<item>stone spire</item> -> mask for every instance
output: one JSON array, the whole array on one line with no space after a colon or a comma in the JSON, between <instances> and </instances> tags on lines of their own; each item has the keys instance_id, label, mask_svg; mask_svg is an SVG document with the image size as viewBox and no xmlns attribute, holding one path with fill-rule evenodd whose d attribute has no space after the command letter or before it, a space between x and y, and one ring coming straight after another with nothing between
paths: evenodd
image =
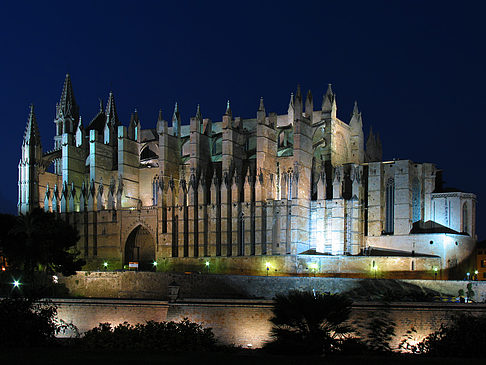
<instances>
[{"instance_id":1,"label":"stone spire","mask_svg":"<svg viewBox=\"0 0 486 365\"><path fill-rule=\"evenodd\" d=\"M300 119L303 109L303 101L302 96L301 89L300 85L297 85L297 88L295 97L294 101L295 115Z\"/></svg>"},{"instance_id":2,"label":"stone spire","mask_svg":"<svg viewBox=\"0 0 486 365\"><path fill-rule=\"evenodd\" d=\"M225 115L232 116L232 113L230 105L230 100L227 100L227 103Z\"/></svg>"},{"instance_id":3,"label":"stone spire","mask_svg":"<svg viewBox=\"0 0 486 365\"><path fill-rule=\"evenodd\" d=\"M311 90L309 88L307 95L305 103L305 113L306 113L308 117L312 119L313 111L313 98Z\"/></svg>"},{"instance_id":4,"label":"stone spire","mask_svg":"<svg viewBox=\"0 0 486 365\"><path fill-rule=\"evenodd\" d=\"M36 146L41 146L41 142L40 135L34 111L34 107L31 103L26 129L24 135L24 139L23 143L27 145Z\"/></svg>"},{"instance_id":5,"label":"stone spire","mask_svg":"<svg viewBox=\"0 0 486 365\"><path fill-rule=\"evenodd\" d=\"M349 124L351 128L357 128L361 129L362 127L362 121L361 114L359 111L357 101L355 101L352 116Z\"/></svg>"},{"instance_id":6,"label":"stone spire","mask_svg":"<svg viewBox=\"0 0 486 365\"><path fill-rule=\"evenodd\" d=\"M59 102L57 105L57 113L56 118L62 117L66 118L70 117L73 120L77 120L79 116L79 108L75 100L71 82L70 75L66 74L65 82L64 83L63 88Z\"/></svg>"},{"instance_id":7,"label":"stone spire","mask_svg":"<svg viewBox=\"0 0 486 365\"><path fill-rule=\"evenodd\" d=\"M180 137L181 127L181 119L178 106L178 104L176 101L172 118L172 134L175 136Z\"/></svg>"},{"instance_id":8,"label":"stone spire","mask_svg":"<svg viewBox=\"0 0 486 365\"><path fill-rule=\"evenodd\" d=\"M161 107L159 110L157 122L162 122L163 120L162 111Z\"/></svg>"},{"instance_id":9,"label":"stone spire","mask_svg":"<svg viewBox=\"0 0 486 365\"><path fill-rule=\"evenodd\" d=\"M332 89L331 84L328 84L328 88L323 98L322 109L322 111L326 112L330 112L332 108L332 106L334 99L334 95Z\"/></svg>"},{"instance_id":10,"label":"stone spire","mask_svg":"<svg viewBox=\"0 0 486 365\"><path fill-rule=\"evenodd\" d=\"M356 100L355 99L353 111L353 116L356 115L360 114L359 113L358 104Z\"/></svg>"},{"instance_id":11,"label":"stone spire","mask_svg":"<svg viewBox=\"0 0 486 365\"><path fill-rule=\"evenodd\" d=\"M264 123L265 121L266 113L264 104L263 97L261 97L259 107L257 113L257 119L259 123Z\"/></svg>"},{"instance_id":12,"label":"stone spire","mask_svg":"<svg viewBox=\"0 0 486 365\"><path fill-rule=\"evenodd\" d=\"M260 102L258 111L262 111L265 112L264 100L262 96L260 99Z\"/></svg>"},{"instance_id":13,"label":"stone spire","mask_svg":"<svg viewBox=\"0 0 486 365\"><path fill-rule=\"evenodd\" d=\"M294 95L292 92L291 94L288 109L288 120L289 124L293 124L295 117L295 112L294 99Z\"/></svg>"},{"instance_id":14,"label":"stone spire","mask_svg":"<svg viewBox=\"0 0 486 365\"><path fill-rule=\"evenodd\" d=\"M202 116L200 108L200 104L198 104L197 107L196 114L195 116L197 120L202 121Z\"/></svg>"},{"instance_id":15,"label":"stone spire","mask_svg":"<svg viewBox=\"0 0 486 365\"><path fill-rule=\"evenodd\" d=\"M106 117L106 124L110 124L113 127L117 126L120 124L116 110L115 102L113 92L110 91L108 100L105 111Z\"/></svg>"}]
</instances>

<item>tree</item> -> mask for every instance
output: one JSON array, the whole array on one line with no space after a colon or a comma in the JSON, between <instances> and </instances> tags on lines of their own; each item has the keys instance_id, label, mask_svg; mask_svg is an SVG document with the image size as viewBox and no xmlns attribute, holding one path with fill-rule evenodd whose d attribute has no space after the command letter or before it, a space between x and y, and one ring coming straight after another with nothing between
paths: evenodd
<instances>
[{"instance_id":1,"label":"tree","mask_svg":"<svg viewBox=\"0 0 486 365\"><path fill-rule=\"evenodd\" d=\"M272 333L273 341L265 346L272 351L315 354L328 353L338 349L340 344L352 331L350 327L343 324L349 317L352 301L343 295L337 294L333 295L329 294L314 293L313 291L290 291L289 294L276 295L273 311L273 316L270 320L273 324Z\"/></svg>"},{"instance_id":2,"label":"tree","mask_svg":"<svg viewBox=\"0 0 486 365\"><path fill-rule=\"evenodd\" d=\"M40 274L48 274L61 273L65 275L72 275L85 264L84 260L77 258L76 244L79 239L79 234L76 229L52 213L47 213L40 209L36 209L31 212L18 216L0 215L0 227L5 229L0 233L0 243L2 252L7 261L9 271L22 273L24 280L34 282L34 278Z\"/></svg>"}]
</instances>

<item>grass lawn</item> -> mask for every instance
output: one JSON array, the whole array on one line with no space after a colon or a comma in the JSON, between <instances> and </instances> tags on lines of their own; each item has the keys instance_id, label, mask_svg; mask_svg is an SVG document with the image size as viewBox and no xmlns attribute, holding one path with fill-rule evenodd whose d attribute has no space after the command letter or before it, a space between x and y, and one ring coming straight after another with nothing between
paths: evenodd
<instances>
[{"instance_id":1,"label":"grass lawn","mask_svg":"<svg viewBox=\"0 0 486 365\"><path fill-rule=\"evenodd\" d=\"M1 349L2 364L57 364L79 365L115 364L119 365L130 364L219 364L233 365L242 364L263 364L267 365L276 364L281 365L294 364L298 365L313 364L330 364L343 365L350 364L354 365L365 364L380 365L391 364L395 365L406 364L418 365L423 364L439 364L443 365L454 364L478 364L485 360L454 358L429 358L413 356L396 356L374 357L360 356L296 357L271 355L256 351L216 352L184 353L163 353L151 351L145 351L85 350L77 348L60 347L38 348Z\"/></svg>"}]
</instances>

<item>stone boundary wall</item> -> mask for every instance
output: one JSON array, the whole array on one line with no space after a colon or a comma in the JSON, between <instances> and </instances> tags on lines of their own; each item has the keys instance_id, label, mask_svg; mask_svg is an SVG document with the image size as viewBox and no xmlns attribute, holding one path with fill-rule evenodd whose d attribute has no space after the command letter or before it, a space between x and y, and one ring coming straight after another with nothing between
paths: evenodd
<instances>
[{"instance_id":1,"label":"stone boundary wall","mask_svg":"<svg viewBox=\"0 0 486 365\"><path fill-rule=\"evenodd\" d=\"M196 298L212 299L216 298L239 299L272 299L276 294L286 292L292 289L303 290L315 290L323 292L339 293L348 291L359 286L363 280L373 281L384 284L392 282L387 279L357 279L347 278L254 276L168 273L152 272L125 272L79 272L75 275L68 277L61 277L60 282L66 285L72 295L93 298L132 298L168 300L168 288L170 284L176 284L179 288L179 299ZM466 290L467 281L425 280L400 280L393 282L401 285L408 284L422 288L426 288L450 295L457 295L459 289ZM475 293L474 300L480 302L486 302L486 281L471 281L472 288Z\"/></svg>"},{"instance_id":2,"label":"stone boundary wall","mask_svg":"<svg viewBox=\"0 0 486 365\"><path fill-rule=\"evenodd\" d=\"M149 320L162 321L179 321L186 317L207 327L211 327L216 337L221 343L234 344L245 347L259 348L272 338L270 336L271 324L269 320L272 315L272 301L267 300L199 299L186 300L173 303L162 301L100 299L55 299L54 303L58 306L58 317L66 322L76 325L81 333L95 327L100 323L108 322L114 325L127 321L131 324L144 323ZM431 303L393 303L387 304L372 302L355 302L353 306L350 322L357 322L363 325L374 316L387 317L396 324L392 348L396 348L410 328L414 327L417 331L412 341L417 342L421 340L430 333L438 329L442 323L446 323L452 315L464 312L476 315L481 314L486 315L486 304ZM73 335L71 332L61 336Z\"/></svg>"},{"instance_id":3,"label":"stone boundary wall","mask_svg":"<svg viewBox=\"0 0 486 365\"><path fill-rule=\"evenodd\" d=\"M128 300L96 299L54 299L53 302L57 307L57 318L61 319L66 323L75 325L79 333L83 333L95 327L100 323L110 323L113 325L117 325L126 321L131 324L142 323L152 320L157 321L165 321L167 317L168 307L168 302L164 301ZM64 333L60 333L60 337L70 337L76 334L73 330L69 330Z\"/></svg>"}]
</instances>

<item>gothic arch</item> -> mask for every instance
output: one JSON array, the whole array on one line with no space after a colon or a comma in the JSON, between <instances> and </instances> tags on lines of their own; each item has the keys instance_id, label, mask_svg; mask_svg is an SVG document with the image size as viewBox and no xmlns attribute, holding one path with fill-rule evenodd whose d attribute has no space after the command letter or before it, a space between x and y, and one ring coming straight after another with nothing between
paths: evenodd
<instances>
[{"instance_id":1,"label":"gothic arch","mask_svg":"<svg viewBox=\"0 0 486 365\"><path fill-rule=\"evenodd\" d=\"M128 265L129 262L139 262L139 270L151 270L153 267L153 263L156 258L156 248L154 236L146 226L138 223L130 232L124 241L123 262L124 265Z\"/></svg>"}]
</instances>

